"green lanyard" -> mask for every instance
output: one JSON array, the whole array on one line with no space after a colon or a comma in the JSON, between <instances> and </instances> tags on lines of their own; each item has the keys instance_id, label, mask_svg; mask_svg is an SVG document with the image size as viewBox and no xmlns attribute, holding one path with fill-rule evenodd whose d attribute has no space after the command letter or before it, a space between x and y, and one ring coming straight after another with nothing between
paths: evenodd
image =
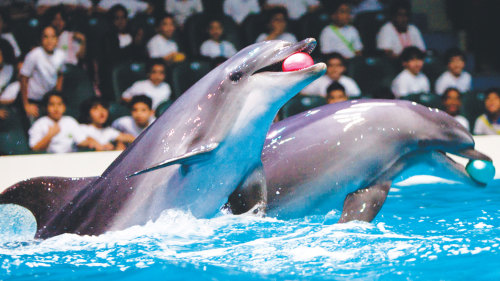
<instances>
[{"instance_id":1,"label":"green lanyard","mask_svg":"<svg viewBox=\"0 0 500 281\"><path fill-rule=\"evenodd\" d=\"M330 25L330 27L334 32L341 40L344 44L351 52L355 53L355 50L351 42L348 41L340 32L336 26L332 25Z\"/></svg>"}]
</instances>

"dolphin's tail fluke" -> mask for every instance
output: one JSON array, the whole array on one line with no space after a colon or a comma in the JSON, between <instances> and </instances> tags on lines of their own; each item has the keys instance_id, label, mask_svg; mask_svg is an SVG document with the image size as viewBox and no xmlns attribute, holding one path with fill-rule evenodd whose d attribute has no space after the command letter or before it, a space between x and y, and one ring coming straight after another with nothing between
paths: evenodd
<instances>
[{"instance_id":1,"label":"dolphin's tail fluke","mask_svg":"<svg viewBox=\"0 0 500 281\"><path fill-rule=\"evenodd\" d=\"M79 192L97 179L97 177L77 178L45 177L39 177L22 181L10 187L0 194L0 204L16 204L24 207L31 211L35 218L37 223L37 227L36 238L44 238L60 234L62 229L54 229L62 227L53 223L56 214L65 212L65 208L69 211L72 201Z\"/></svg>"}]
</instances>

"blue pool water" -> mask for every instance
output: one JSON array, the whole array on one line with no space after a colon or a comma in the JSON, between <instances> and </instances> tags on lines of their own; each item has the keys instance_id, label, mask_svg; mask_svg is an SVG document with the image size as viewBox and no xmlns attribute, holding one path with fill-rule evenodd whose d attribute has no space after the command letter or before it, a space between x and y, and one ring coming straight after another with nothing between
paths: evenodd
<instances>
[{"instance_id":1,"label":"blue pool water","mask_svg":"<svg viewBox=\"0 0 500 281\"><path fill-rule=\"evenodd\" d=\"M197 219L184 212L171 210L165 212L158 221L124 230L93 237L66 234L43 241L29 239L35 229L30 217L11 206L1 206L0 233L0 280L147 280L232 280L238 278L242 280L435 280L500 280L500 180L497 179L484 189L458 184L424 184L392 188L388 198L380 213L372 223L353 222L341 225L335 224L340 214L334 211L324 215L284 221L271 218L222 215L212 219ZM10 222L4 221L11 216Z\"/></svg>"}]
</instances>

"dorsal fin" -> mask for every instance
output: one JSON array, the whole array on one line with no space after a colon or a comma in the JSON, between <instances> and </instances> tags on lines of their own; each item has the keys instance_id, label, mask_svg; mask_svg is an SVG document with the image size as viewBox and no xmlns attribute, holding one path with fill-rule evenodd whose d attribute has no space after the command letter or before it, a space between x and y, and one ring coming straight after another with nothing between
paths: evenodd
<instances>
[{"instance_id":1,"label":"dorsal fin","mask_svg":"<svg viewBox=\"0 0 500 281\"><path fill-rule=\"evenodd\" d=\"M99 177L76 178L48 177L38 177L19 182L10 187L0 194L0 204L16 204L24 207L31 211L35 218L37 223L37 228L36 237L41 238L45 237L44 233L59 232L55 229L50 229L56 226L51 226L51 220L58 214L65 211L65 206L71 205L72 201L77 194L95 180Z\"/></svg>"}]
</instances>

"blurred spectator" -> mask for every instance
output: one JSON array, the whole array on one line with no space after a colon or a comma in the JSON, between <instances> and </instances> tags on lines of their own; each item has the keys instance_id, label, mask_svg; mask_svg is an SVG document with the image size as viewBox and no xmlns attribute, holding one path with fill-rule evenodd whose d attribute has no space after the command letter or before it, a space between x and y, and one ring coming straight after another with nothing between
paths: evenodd
<instances>
[{"instance_id":1,"label":"blurred spectator","mask_svg":"<svg viewBox=\"0 0 500 281\"><path fill-rule=\"evenodd\" d=\"M37 14L42 15L52 7L56 6L63 5L68 9L73 10L81 8L85 9L89 9L92 5L92 1L90 0L39 0L36 2L36 6Z\"/></svg>"},{"instance_id":2,"label":"blurred spectator","mask_svg":"<svg viewBox=\"0 0 500 281\"><path fill-rule=\"evenodd\" d=\"M461 95L458 89L450 87L446 89L442 95L442 102L444 111L453 117L458 122L462 125L469 131L469 122L464 116L460 115L460 108L462 104L461 99Z\"/></svg>"},{"instance_id":3,"label":"blurred spectator","mask_svg":"<svg viewBox=\"0 0 500 281\"><path fill-rule=\"evenodd\" d=\"M11 32L7 32L10 22L8 15L6 13L0 12L0 33L1 38L9 42L13 50L14 54L16 58L20 57L21 53L20 47L19 46L14 36Z\"/></svg>"},{"instance_id":4,"label":"blurred spectator","mask_svg":"<svg viewBox=\"0 0 500 281\"><path fill-rule=\"evenodd\" d=\"M4 60L4 55L3 57L4 50L0 46L0 93L2 93L2 97L0 97L0 100L3 99L3 91L8 85L15 77L15 67Z\"/></svg>"},{"instance_id":5,"label":"blurred spectator","mask_svg":"<svg viewBox=\"0 0 500 281\"><path fill-rule=\"evenodd\" d=\"M194 14L203 12L202 0L166 0L165 4L165 8L167 12L174 15L176 23L182 28L185 22L188 17Z\"/></svg>"},{"instance_id":6,"label":"blurred spectator","mask_svg":"<svg viewBox=\"0 0 500 281\"><path fill-rule=\"evenodd\" d=\"M141 1L137 0L125 0L127 1L119 0L101 0L98 5L101 9L108 10L112 9L114 7L112 6L121 5L127 10L127 15L129 18L133 18L136 14L136 13L145 12L150 8L149 4L146 2Z\"/></svg>"},{"instance_id":7,"label":"blurred spectator","mask_svg":"<svg viewBox=\"0 0 500 281\"><path fill-rule=\"evenodd\" d=\"M161 59L155 59L148 62L147 71L148 69L148 79L136 82L122 94L122 99L127 103L131 101L134 96L145 95L152 99L152 107L154 111L162 102L167 101L170 97L171 93L171 89L168 83L165 82L166 72L166 67Z\"/></svg>"},{"instance_id":8,"label":"blurred spectator","mask_svg":"<svg viewBox=\"0 0 500 281\"><path fill-rule=\"evenodd\" d=\"M349 100L345 92L345 89L340 83L336 82L332 82L329 87L328 85L326 98L328 104L336 103L345 101Z\"/></svg>"},{"instance_id":9,"label":"blurred spectator","mask_svg":"<svg viewBox=\"0 0 500 281\"><path fill-rule=\"evenodd\" d=\"M408 1L394 1L394 2L390 9L390 15L391 21L383 25L377 35L377 48L385 51L388 56L392 58L397 58L406 47L415 46L424 52L426 49L421 33L417 27L409 23L411 7Z\"/></svg>"},{"instance_id":10,"label":"blurred spectator","mask_svg":"<svg viewBox=\"0 0 500 281\"><path fill-rule=\"evenodd\" d=\"M479 135L500 135L500 89L494 88L490 89L486 92L485 105L485 113L478 117L475 123L474 130L474 134Z\"/></svg>"},{"instance_id":11,"label":"blurred spectator","mask_svg":"<svg viewBox=\"0 0 500 281\"><path fill-rule=\"evenodd\" d=\"M112 124L112 127L118 130L123 133L132 135L136 138L140 135L142 131L146 129L155 119L155 112L152 108L152 99L144 95L139 95L133 97L129 105L131 109L131 116L124 116L115 120Z\"/></svg>"},{"instance_id":12,"label":"blurred spectator","mask_svg":"<svg viewBox=\"0 0 500 281\"><path fill-rule=\"evenodd\" d=\"M319 41L322 53L325 54L335 52L342 54L345 58L349 59L357 55L361 55L363 47L359 34L356 28L349 24L351 20L350 8L346 1L339 1L337 5L333 9L331 14L332 24L325 27L321 32Z\"/></svg>"},{"instance_id":13,"label":"blurred spectator","mask_svg":"<svg viewBox=\"0 0 500 281\"><path fill-rule=\"evenodd\" d=\"M39 116L39 111L38 104L46 93L54 88L61 92L63 82L62 69L65 59L65 52L56 48L58 41L55 28L51 26L47 26L42 29L41 46L34 48L27 54L20 72L21 76L21 91L24 108L27 116L31 118Z\"/></svg>"},{"instance_id":14,"label":"blurred spectator","mask_svg":"<svg viewBox=\"0 0 500 281\"><path fill-rule=\"evenodd\" d=\"M50 91L44 98L44 105L46 106L47 116L42 117L35 121L29 130L29 146L35 151L43 151L51 153L63 153L76 151L76 146L83 147L90 147L95 141L89 138L81 131L80 126L76 120L69 116L64 116L66 108L62 95L56 91Z\"/></svg>"},{"instance_id":15,"label":"blurred spectator","mask_svg":"<svg viewBox=\"0 0 500 281\"><path fill-rule=\"evenodd\" d=\"M86 38L82 33L74 31L75 32L66 30L66 26L68 19L63 7L61 6L57 6L47 10L46 16L50 23L56 30L58 38L58 43L57 47L62 50L66 53L66 59L65 63L77 65L79 61L84 59L86 51Z\"/></svg>"},{"instance_id":16,"label":"blurred spectator","mask_svg":"<svg viewBox=\"0 0 500 281\"><path fill-rule=\"evenodd\" d=\"M445 58L447 65L448 70L443 73L436 81L435 90L437 94L442 95L446 88L452 87L456 88L463 93L468 92L471 88L471 83L472 79L470 74L464 70L465 64L465 55L460 49L456 48L452 48L447 51Z\"/></svg>"},{"instance_id":17,"label":"blurred spectator","mask_svg":"<svg viewBox=\"0 0 500 281\"><path fill-rule=\"evenodd\" d=\"M380 3L382 2L378 0L351 0L351 11L352 15L356 16L356 15L368 12L372 12L381 11L384 9L384 3Z\"/></svg>"},{"instance_id":18,"label":"blurred spectator","mask_svg":"<svg viewBox=\"0 0 500 281\"><path fill-rule=\"evenodd\" d=\"M85 102L82 106L82 114L84 114L82 120L84 124L80 125L81 129L86 136L98 142L91 148L99 151L118 150L122 150L126 148L126 144L131 143L135 139L132 135L123 133L115 129L108 126L109 106L107 102L100 98L96 97Z\"/></svg>"},{"instance_id":19,"label":"blurred spectator","mask_svg":"<svg viewBox=\"0 0 500 281\"><path fill-rule=\"evenodd\" d=\"M249 14L256 13L256 14L260 13L260 8L258 0L225 0L223 5L223 9L225 14L232 17L237 24L241 24L244 20Z\"/></svg>"},{"instance_id":20,"label":"blurred spectator","mask_svg":"<svg viewBox=\"0 0 500 281\"><path fill-rule=\"evenodd\" d=\"M411 94L428 93L430 92L430 84L428 78L421 71L424 64L424 54L418 47L406 47L400 56L404 70L392 81L392 91L396 98L400 98Z\"/></svg>"},{"instance_id":21,"label":"blurred spectator","mask_svg":"<svg viewBox=\"0 0 500 281\"><path fill-rule=\"evenodd\" d=\"M237 52L234 46L231 42L222 39L224 30L221 21L217 20L210 20L207 31L209 38L208 40L204 41L200 48L200 54L211 58L222 57L228 58L232 56Z\"/></svg>"},{"instance_id":22,"label":"blurred spectator","mask_svg":"<svg viewBox=\"0 0 500 281\"><path fill-rule=\"evenodd\" d=\"M282 8L273 8L267 12L269 16L268 17L267 24L268 34L260 34L255 42L260 42L268 40L282 40L287 41L293 43L297 42L296 38L293 34L286 32L287 23L288 19L288 15L286 9Z\"/></svg>"},{"instance_id":23,"label":"blurred spectator","mask_svg":"<svg viewBox=\"0 0 500 281\"><path fill-rule=\"evenodd\" d=\"M344 88L347 96L352 97L357 97L361 95L360 89L355 81L351 78L343 75L346 69L346 60L341 54L337 53L332 53L326 56L325 60L327 64L327 70L325 74L310 84L309 86L302 90L301 94L312 95L318 95L326 97L327 93L327 89L333 82L337 82L341 84Z\"/></svg>"},{"instance_id":24,"label":"blurred spectator","mask_svg":"<svg viewBox=\"0 0 500 281\"><path fill-rule=\"evenodd\" d=\"M173 39L174 34L176 28L173 16L170 14L163 13L156 21L157 29L157 34L149 40L147 44L147 48L150 58L162 58L165 62L169 63L178 62L185 60L185 55L179 51L178 45Z\"/></svg>"},{"instance_id":25,"label":"blurred spectator","mask_svg":"<svg viewBox=\"0 0 500 281\"><path fill-rule=\"evenodd\" d=\"M265 5L266 9L270 9L278 7L281 7L286 9L291 20L297 20L299 19L308 12L312 12L316 10L320 7L320 2L317 0L267 0Z\"/></svg>"}]
</instances>

